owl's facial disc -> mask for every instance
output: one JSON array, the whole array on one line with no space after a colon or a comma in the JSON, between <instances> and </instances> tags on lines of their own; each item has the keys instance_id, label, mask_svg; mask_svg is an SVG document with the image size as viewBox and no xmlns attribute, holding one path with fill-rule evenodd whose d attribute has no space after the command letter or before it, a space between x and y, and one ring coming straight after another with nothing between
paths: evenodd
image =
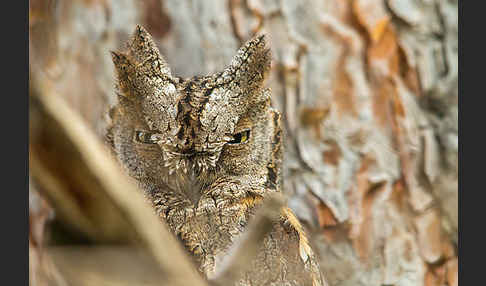
<instances>
[{"instance_id":1,"label":"owl's facial disc","mask_svg":"<svg viewBox=\"0 0 486 286\"><path fill-rule=\"evenodd\" d=\"M119 102L119 136L114 143L118 155L126 164L132 175L140 180L154 184L167 185L170 189L191 190L201 188L213 182L215 178L234 177L245 175L262 176L266 171L266 163L269 159L269 143L272 129L268 125L268 109L270 105L270 93L262 87L265 77L270 68L271 57L264 36L254 37L241 47L229 65L223 71L210 75L185 79L174 77L151 37L146 30L138 26L125 52L111 52L117 75L117 90Z\"/></svg>"},{"instance_id":2,"label":"owl's facial disc","mask_svg":"<svg viewBox=\"0 0 486 286\"><path fill-rule=\"evenodd\" d=\"M249 127L241 128L232 133L226 133L221 136L214 136L220 140L211 142L207 141L203 142L196 141L201 138L207 140L210 136L205 131L200 128L190 133L191 137L184 138L185 131L189 128L195 128L190 126L182 126L177 134L172 135L159 131L137 130L133 133L133 143L144 145L158 145L162 152L163 157L165 161L165 167L169 167L169 174L173 174L175 171L180 170L186 173L190 170L195 171L195 175L215 167L223 148L226 144L230 148L233 146L237 147L248 143L251 135L251 130ZM207 134L204 136L194 136L194 134Z\"/></svg>"}]
</instances>

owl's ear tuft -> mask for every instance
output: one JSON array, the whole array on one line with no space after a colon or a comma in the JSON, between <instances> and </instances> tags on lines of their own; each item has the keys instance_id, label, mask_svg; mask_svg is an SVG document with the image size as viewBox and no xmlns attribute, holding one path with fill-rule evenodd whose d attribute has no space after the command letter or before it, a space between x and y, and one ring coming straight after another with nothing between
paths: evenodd
<instances>
[{"instance_id":1,"label":"owl's ear tuft","mask_svg":"<svg viewBox=\"0 0 486 286\"><path fill-rule=\"evenodd\" d=\"M130 61L127 56L127 55L121 52L115 51L110 51L111 57L112 55L112 60L118 72L121 68L122 70L127 67L125 66L131 65Z\"/></svg>"},{"instance_id":2,"label":"owl's ear tuft","mask_svg":"<svg viewBox=\"0 0 486 286\"><path fill-rule=\"evenodd\" d=\"M271 51L267 46L265 34L253 38L246 42L238 51L232 60L231 64L225 71L225 73L229 73L242 89L247 90L255 90L262 87L267 74L269 72L271 64Z\"/></svg>"},{"instance_id":3,"label":"owl's ear tuft","mask_svg":"<svg viewBox=\"0 0 486 286\"><path fill-rule=\"evenodd\" d=\"M159 75L165 76L170 78L172 77L170 69L167 63L160 53L151 35L147 31L146 29L139 25L137 25L133 34L130 42L128 46L129 53L142 67L146 69L154 72Z\"/></svg>"},{"instance_id":4,"label":"owl's ear tuft","mask_svg":"<svg viewBox=\"0 0 486 286\"><path fill-rule=\"evenodd\" d=\"M114 64L117 76L117 88L120 95L124 96L129 98L131 93L130 91L135 89L132 82L135 72L135 66L127 55L121 52L111 51L112 60Z\"/></svg>"}]
</instances>

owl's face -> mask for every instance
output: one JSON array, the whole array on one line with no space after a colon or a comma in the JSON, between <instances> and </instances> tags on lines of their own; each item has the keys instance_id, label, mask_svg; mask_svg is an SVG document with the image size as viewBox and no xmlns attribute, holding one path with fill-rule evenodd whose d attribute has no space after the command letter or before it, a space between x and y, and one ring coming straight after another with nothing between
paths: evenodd
<instances>
[{"instance_id":1,"label":"owl's face","mask_svg":"<svg viewBox=\"0 0 486 286\"><path fill-rule=\"evenodd\" d=\"M277 189L280 161L280 141L279 114L270 107L270 92L263 88L263 81L270 64L270 56L263 37L254 38L244 45L224 71L208 76L185 79L173 77L168 67L149 35L142 27L138 26L126 53L112 53L118 77L118 103L112 115L113 125L111 132L113 147L119 159L148 192L163 189L184 194L194 201L203 193L219 184L239 181L257 193L269 188Z\"/></svg>"}]
</instances>

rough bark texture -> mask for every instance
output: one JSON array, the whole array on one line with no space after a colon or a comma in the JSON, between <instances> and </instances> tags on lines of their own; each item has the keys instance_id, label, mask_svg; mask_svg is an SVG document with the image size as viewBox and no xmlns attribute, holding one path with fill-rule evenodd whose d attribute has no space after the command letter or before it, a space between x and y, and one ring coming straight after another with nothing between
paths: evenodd
<instances>
[{"instance_id":1,"label":"rough bark texture","mask_svg":"<svg viewBox=\"0 0 486 286\"><path fill-rule=\"evenodd\" d=\"M114 100L114 71L109 51L119 49L137 24L142 24L156 39L174 74L182 76L210 73L226 66L240 44L257 32L268 34L273 55L272 69L269 82L275 107L283 112L286 137L284 183L290 206L307 225L324 274L331 285L457 285L458 203L458 20L457 1L437 0L194 0L116 0L91 0L59 1L31 0L30 5L30 63L43 70L57 93L63 95L72 107L79 111L90 127L102 138L106 127L106 112Z\"/></svg>"}]
</instances>

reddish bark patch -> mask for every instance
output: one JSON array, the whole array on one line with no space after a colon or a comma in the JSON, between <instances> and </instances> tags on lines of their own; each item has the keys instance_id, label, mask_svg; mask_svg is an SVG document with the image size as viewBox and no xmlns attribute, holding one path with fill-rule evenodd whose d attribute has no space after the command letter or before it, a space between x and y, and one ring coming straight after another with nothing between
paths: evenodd
<instances>
[{"instance_id":1,"label":"reddish bark patch","mask_svg":"<svg viewBox=\"0 0 486 286\"><path fill-rule=\"evenodd\" d=\"M321 121L326 118L329 112L329 108L313 108L305 107L301 110L300 115L300 119L302 124L307 127L310 126L314 126L320 124Z\"/></svg>"},{"instance_id":2,"label":"reddish bark patch","mask_svg":"<svg viewBox=\"0 0 486 286\"><path fill-rule=\"evenodd\" d=\"M337 109L339 115L347 114L351 114L353 116L357 116L354 101L354 93L353 84L351 79L348 73L345 68L346 60L349 52L344 52L341 56L336 67L337 71L336 78L334 85L333 101L336 105Z\"/></svg>"},{"instance_id":3,"label":"reddish bark patch","mask_svg":"<svg viewBox=\"0 0 486 286\"><path fill-rule=\"evenodd\" d=\"M374 84L375 90L375 94L372 100L372 105L374 117L379 126L381 126L384 128L389 126L392 118L392 114L393 102L390 97L396 92L394 85L388 80L382 80Z\"/></svg>"},{"instance_id":4,"label":"reddish bark patch","mask_svg":"<svg viewBox=\"0 0 486 286\"><path fill-rule=\"evenodd\" d=\"M366 30L368 35L372 42L376 42L380 40L390 21L390 17L386 12L382 1L369 1L357 0L352 2L352 10L359 24Z\"/></svg>"},{"instance_id":5,"label":"reddish bark patch","mask_svg":"<svg viewBox=\"0 0 486 286\"><path fill-rule=\"evenodd\" d=\"M336 226L337 225L337 221L333 213L329 207L324 203L323 202L319 202L317 209L318 219L320 227L324 228L325 227L332 226Z\"/></svg>"},{"instance_id":6,"label":"reddish bark patch","mask_svg":"<svg viewBox=\"0 0 486 286\"><path fill-rule=\"evenodd\" d=\"M144 1L145 15L145 25L150 32L153 37L158 38L163 38L170 30L171 26L171 22L169 17L162 5L162 1L158 0L148 0Z\"/></svg>"},{"instance_id":7,"label":"reddish bark patch","mask_svg":"<svg viewBox=\"0 0 486 286\"><path fill-rule=\"evenodd\" d=\"M325 163L328 164L332 165L337 166L342 155L342 153L338 144L334 141L329 140L325 143L330 144L331 148L330 150L323 152L323 158Z\"/></svg>"}]
</instances>

